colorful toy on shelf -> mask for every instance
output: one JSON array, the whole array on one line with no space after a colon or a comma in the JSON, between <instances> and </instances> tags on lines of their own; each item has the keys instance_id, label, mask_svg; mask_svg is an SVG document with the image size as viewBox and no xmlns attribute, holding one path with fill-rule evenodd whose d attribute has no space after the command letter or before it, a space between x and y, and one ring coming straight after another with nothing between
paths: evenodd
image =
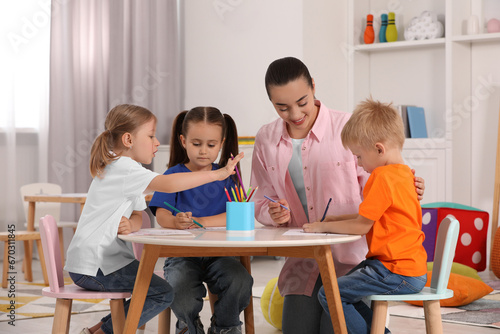
<instances>
[{"instance_id":1,"label":"colorful toy on shelf","mask_svg":"<svg viewBox=\"0 0 500 334\"><path fill-rule=\"evenodd\" d=\"M388 22L386 30L386 41L388 42L392 42L397 41L398 36L397 29L395 25L395 13L393 12L389 12L388 17Z\"/></svg>"},{"instance_id":2,"label":"colorful toy on shelf","mask_svg":"<svg viewBox=\"0 0 500 334\"><path fill-rule=\"evenodd\" d=\"M386 14L381 14L381 25L379 35L379 40L381 43L386 42L387 42L386 37L386 32L388 19L388 15Z\"/></svg>"},{"instance_id":3,"label":"colorful toy on shelf","mask_svg":"<svg viewBox=\"0 0 500 334\"><path fill-rule=\"evenodd\" d=\"M500 32L500 22L498 19L494 18L491 19L487 21L487 32L490 33L495 33Z\"/></svg>"},{"instance_id":4,"label":"colorful toy on shelf","mask_svg":"<svg viewBox=\"0 0 500 334\"><path fill-rule=\"evenodd\" d=\"M371 44L373 43L375 39L375 35L373 25L373 15L369 14L367 16L367 23L364 34L364 40L365 44Z\"/></svg>"},{"instance_id":5,"label":"colorful toy on shelf","mask_svg":"<svg viewBox=\"0 0 500 334\"><path fill-rule=\"evenodd\" d=\"M443 37L444 33L444 28L442 23L437 20L437 16L434 12L430 11L424 11L419 17L415 17L411 19L410 23L405 30L404 33L405 40L416 40L433 39Z\"/></svg>"}]
</instances>

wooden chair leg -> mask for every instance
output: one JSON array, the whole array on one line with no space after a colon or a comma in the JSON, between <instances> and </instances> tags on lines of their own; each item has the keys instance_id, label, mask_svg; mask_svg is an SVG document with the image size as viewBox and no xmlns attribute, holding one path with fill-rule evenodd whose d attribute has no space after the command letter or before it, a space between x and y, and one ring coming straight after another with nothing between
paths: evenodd
<instances>
[{"instance_id":1,"label":"wooden chair leg","mask_svg":"<svg viewBox=\"0 0 500 334\"><path fill-rule=\"evenodd\" d=\"M209 299L209 301L211 309L211 313L214 314L214 308L215 303L218 299L218 296L216 294L212 294L207 288Z\"/></svg>"},{"instance_id":2,"label":"wooden chair leg","mask_svg":"<svg viewBox=\"0 0 500 334\"><path fill-rule=\"evenodd\" d=\"M110 302L111 316L113 327L113 332L116 333L123 333L125 322L125 314L123 302L123 299L111 299Z\"/></svg>"},{"instance_id":3,"label":"wooden chair leg","mask_svg":"<svg viewBox=\"0 0 500 334\"><path fill-rule=\"evenodd\" d=\"M441 334L443 333L441 317L440 306L440 300L433 300L431 301L423 301L424 313L425 317L426 329L426 334Z\"/></svg>"},{"instance_id":4,"label":"wooden chair leg","mask_svg":"<svg viewBox=\"0 0 500 334\"><path fill-rule=\"evenodd\" d=\"M54 316L52 330L52 334L60 334L64 333L69 334L71 312L72 306L72 299L63 299L59 298L56 300L56 304Z\"/></svg>"},{"instance_id":5,"label":"wooden chair leg","mask_svg":"<svg viewBox=\"0 0 500 334\"><path fill-rule=\"evenodd\" d=\"M43 276L44 282L44 284L48 286L49 284L48 276L45 261L43 251L42 244L41 240L36 240L37 247L38 253L40 257L40 262Z\"/></svg>"},{"instance_id":6,"label":"wooden chair leg","mask_svg":"<svg viewBox=\"0 0 500 334\"><path fill-rule=\"evenodd\" d=\"M245 309L244 311L245 331L246 334L254 334L255 332L254 322L253 301L253 296L250 296L250 301L248 305ZM247 271L251 274L251 257L249 256L240 256L240 261Z\"/></svg>"},{"instance_id":7,"label":"wooden chair leg","mask_svg":"<svg viewBox=\"0 0 500 334\"><path fill-rule=\"evenodd\" d=\"M170 334L171 315L171 311L170 307L164 310L159 314L158 321L158 333L161 334Z\"/></svg>"},{"instance_id":8,"label":"wooden chair leg","mask_svg":"<svg viewBox=\"0 0 500 334\"><path fill-rule=\"evenodd\" d=\"M64 244L63 233L63 228L61 227L58 228L59 240L60 246L60 250L62 265L64 268L65 260ZM41 258L41 255L40 256Z\"/></svg>"},{"instance_id":9,"label":"wooden chair leg","mask_svg":"<svg viewBox=\"0 0 500 334\"><path fill-rule=\"evenodd\" d=\"M373 313L370 334L383 334L385 331L385 326L387 313L388 303L387 301L372 301L372 307Z\"/></svg>"},{"instance_id":10,"label":"wooden chair leg","mask_svg":"<svg viewBox=\"0 0 500 334\"><path fill-rule=\"evenodd\" d=\"M3 264L2 283L2 288L7 288L7 274L9 270L8 265L9 265L8 256L8 243L6 240L4 243L4 253Z\"/></svg>"},{"instance_id":11,"label":"wooden chair leg","mask_svg":"<svg viewBox=\"0 0 500 334\"><path fill-rule=\"evenodd\" d=\"M26 240L25 242L24 240L24 244L25 258L24 256L25 262L24 260L25 265L25 269L24 276L26 281L31 282L33 281L32 270L32 256L30 256L30 247L31 241Z\"/></svg>"}]
</instances>

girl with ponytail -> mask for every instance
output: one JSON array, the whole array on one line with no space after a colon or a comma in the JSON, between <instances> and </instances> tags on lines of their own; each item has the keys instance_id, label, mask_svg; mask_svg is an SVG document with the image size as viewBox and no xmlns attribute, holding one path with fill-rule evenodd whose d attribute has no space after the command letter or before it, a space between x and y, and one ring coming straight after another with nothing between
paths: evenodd
<instances>
[{"instance_id":1,"label":"girl with ponytail","mask_svg":"<svg viewBox=\"0 0 500 334\"><path fill-rule=\"evenodd\" d=\"M177 257L166 259L164 269L165 278L174 289L175 297L171 307L178 320L176 326L176 333L205 333L199 315L203 305L203 298L206 294L205 281L210 291L218 295L218 299L214 306L214 311L208 333L241 333L240 312L244 310L250 301L253 278L235 257ZM237 155L238 149L238 139L236 126L232 118L213 107L198 107L181 112L174 120L170 145L170 158L165 175L174 175L185 172L211 171L223 167L232 162L231 154ZM193 219L207 227L226 226L226 197L225 190L238 185L236 179L232 177L222 181L216 181L189 190L172 193L155 192L150 203L151 210L162 227L179 229L196 228ZM165 203L165 201L182 212L176 214ZM215 162L220 154L219 161Z\"/></svg>"}]
</instances>

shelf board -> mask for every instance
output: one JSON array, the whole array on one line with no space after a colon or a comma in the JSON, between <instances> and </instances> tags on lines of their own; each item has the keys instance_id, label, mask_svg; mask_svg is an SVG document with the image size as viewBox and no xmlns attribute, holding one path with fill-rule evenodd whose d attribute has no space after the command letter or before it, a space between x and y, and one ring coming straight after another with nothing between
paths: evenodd
<instances>
[{"instance_id":1,"label":"shelf board","mask_svg":"<svg viewBox=\"0 0 500 334\"><path fill-rule=\"evenodd\" d=\"M358 45L354 46L354 51L361 52L385 51L389 50L400 49L406 49L427 47L444 46L445 42L445 38L440 38L436 39L417 40L411 41L401 41L381 43L368 44Z\"/></svg>"},{"instance_id":2,"label":"shelf board","mask_svg":"<svg viewBox=\"0 0 500 334\"><path fill-rule=\"evenodd\" d=\"M500 40L500 33L487 33L483 34L467 35L454 36L452 39L453 42L465 43L482 42L496 41Z\"/></svg>"},{"instance_id":3,"label":"shelf board","mask_svg":"<svg viewBox=\"0 0 500 334\"><path fill-rule=\"evenodd\" d=\"M443 149L448 147L448 143L445 138L406 138L403 149L423 149L427 150L438 149Z\"/></svg>"}]
</instances>

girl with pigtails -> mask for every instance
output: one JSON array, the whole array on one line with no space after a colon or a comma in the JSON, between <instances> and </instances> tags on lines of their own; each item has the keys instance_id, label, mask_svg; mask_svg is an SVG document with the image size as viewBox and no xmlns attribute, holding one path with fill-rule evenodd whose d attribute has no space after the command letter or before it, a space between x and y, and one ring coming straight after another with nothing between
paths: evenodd
<instances>
[{"instance_id":1,"label":"girl with pigtails","mask_svg":"<svg viewBox=\"0 0 500 334\"><path fill-rule=\"evenodd\" d=\"M174 290L174 300L170 307L178 319L176 326L176 333L205 334L199 314L203 306L203 299L206 294L205 282L212 293L219 297L214 306L214 311L208 331L209 334L222 333L228 334L241 333L240 314L250 302L253 280L251 276L239 261L232 257L178 257L165 259L164 277ZM198 107L180 113L174 120L170 146L170 160L165 175L174 175L178 173L207 172L222 168L233 161L230 155L238 153L238 139L236 126L232 118L213 107ZM226 197L225 190L239 185L233 176L224 180L208 183L192 189L170 193L156 191L150 203L151 210L162 227L180 229L197 228L193 220L205 227L226 226ZM177 213L164 203L166 203L182 212ZM216 162L220 152L220 160Z\"/></svg>"},{"instance_id":2,"label":"girl with pigtails","mask_svg":"<svg viewBox=\"0 0 500 334\"><path fill-rule=\"evenodd\" d=\"M76 231L67 252L67 260L65 268L76 285L89 290L132 292L134 287L139 264L134 255L131 243L119 239L118 234L127 234L139 230L142 225L141 211L146 208L144 192L159 191L172 192L184 190L217 180L224 180L233 174L236 163L243 157L239 154L222 169L189 173L179 173L171 175L160 175L145 168L140 164L150 164L158 149L159 143L155 136L157 119L148 109L139 106L123 104L115 107L106 115L105 129L95 140L91 149L90 170L93 180L88 191L86 202L82 211ZM143 325L170 305L174 297L174 292L171 286L160 277L153 275L147 294L138 326ZM82 329L81 334L104 333L113 333L111 316L107 315L93 327ZM125 312L127 314L130 300L125 301Z\"/></svg>"}]
</instances>

